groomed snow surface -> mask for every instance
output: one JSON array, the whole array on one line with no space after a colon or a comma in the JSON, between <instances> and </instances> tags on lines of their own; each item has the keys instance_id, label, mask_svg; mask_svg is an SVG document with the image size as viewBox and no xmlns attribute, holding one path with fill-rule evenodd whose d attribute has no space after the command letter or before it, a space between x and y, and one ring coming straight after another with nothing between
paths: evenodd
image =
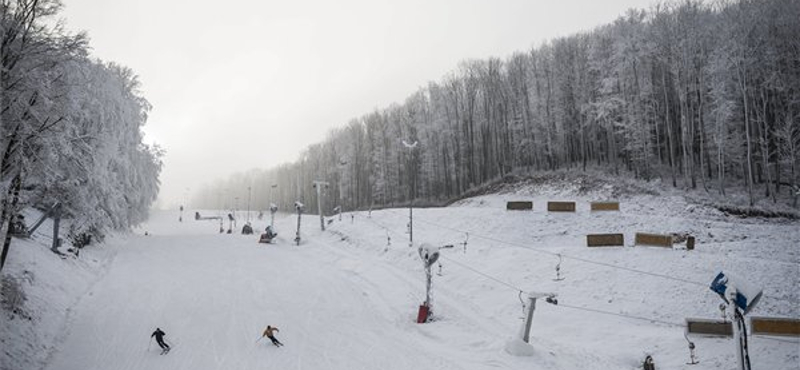
<instances>
[{"instance_id":1,"label":"groomed snow surface","mask_svg":"<svg viewBox=\"0 0 800 370\"><path fill-rule=\"evenodd\" d=\"M657 369L735 369L735 345L731 338L689 337L695 342L700 363L691 367L683 325L686 317L718 319L720 298L706 287L719 271L734 273L763 288L764 296L750 316L800 317L800 225L795 221L733 218L674 196L639 196L622 199L620 212L589 212L590 195L574 196L523 189L515 194L499 194L472 198L446 208L414 209L414 242L455 246L441 250L441 268L434 264L434 322L415 324L418 307L425 298L425 273L416 249L408 246L407 209L346 213L321 231L318 216L303 216L301 246L293 244L296 216L283 214L276 218L277 241L269 245L255 242L269 220L253 220L256 235L240 235L242 219L235 234L219 234L217 221L195 221L187 211L179 224L177 212L158 212L133 235L108 240L102 247L88 247L78 259L60 259L35 240L16 244L7 264L11 275L32 270L33 282L23 282L34 321L21 320L3 311L3 369L92 370L159 369L638 369L647 354L653 355ZM800 369L800 343L797 338L749 336L753 369ZM634 232L686 233L697 237L696 250L632 246ZM557 293L559 305L537 302L529 345L518 340L524 311L520 291ZM586 248L586 233L625 233L626 247ZM546 213L547 200L577 200L577 213ZM159 326L174 350L163 357L149 334ZM266 325L278 326L277 338L286 345L280 349L259 338ZM507 200L534 200L534 211L505 211ZM560 252L562 280L554 282Z\"/></svg>"}]
</instances>

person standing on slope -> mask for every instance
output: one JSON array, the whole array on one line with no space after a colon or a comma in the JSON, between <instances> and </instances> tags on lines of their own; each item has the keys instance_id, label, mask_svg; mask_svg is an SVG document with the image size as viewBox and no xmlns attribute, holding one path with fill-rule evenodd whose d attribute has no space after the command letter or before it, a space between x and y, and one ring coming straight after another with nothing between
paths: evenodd
<instances>
[{"instance_id":1,"label":"person standing on slope","mask_svg":"<svg viewBox=\"0 0 800 370\"><path fill-rule=\"evenodd\" d=\"M269 338L275 346L279 347L283 345L283 344L274 337L274 332L278 332L280 330L276 327L271 327L269 324L262 335L262 339L265 336Z\"/></svg>"},{"instance_id":2,"label":"person standing on slope","mask_svg":"<svg viewBox=\"0 0 800 370\"><path fill-rule=\"evenodd\" d=\"M156 340L158 344L162 349L162 351L169 351L170 347L169 345L165 343L163 338L165 334L160 328L156 328L156 330L151 334L151 338L155 336Z\"/></svg>"}]
</instances>

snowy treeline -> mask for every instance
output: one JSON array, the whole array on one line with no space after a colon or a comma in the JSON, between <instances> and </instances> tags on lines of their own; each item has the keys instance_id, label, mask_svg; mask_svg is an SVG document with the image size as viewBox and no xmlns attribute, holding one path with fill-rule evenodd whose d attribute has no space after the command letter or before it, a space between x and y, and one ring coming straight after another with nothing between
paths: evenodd
<instances>
[{"instance_id":1,"label":"snowy treeline","mask_svg":"<svg viewBox=\"0 0 800 370\"><path fill-rule=\"evenodd\" d=\"M0 80L0 191L2 195L2 259L4 263L10 240L8 230L20 210L26 206L46 208L57 201L62 203L62 217L72 218L67 237L76 237L82 233L101 236L104 230L126 228L146 219L148 208L155 199L159 186L158 177L162 165L160 149L143 144L141 129L151 105L142 97L136 75L125 67L92 59L89 55L87 35L69 33L55 20L62 6L59 0L0 0L0 61L2 65Z\"/></svg>"},{"instance_id":2,"label":"snowy treeline","mask_svg":"<svg viewBox=\"0 0 800 370\"><path fill-rule=\"evenodd\" d=\"M341 202L348 209L404 203L412 196L416 201L433 202L455 198L470 189L510 174L524 174L532 171L599 166L619 174L622 169L644 180L660 176L675 186L711 188L723 194L727 185L745 185L749 191L751 206L760 196L774 197L798 184L800 153L800 2L793 0L752 0L705 2L691 0L656 6L647 11L633 9L616 21L588 32L561 38L504 59L469 60L438 82L432 82L409 97L404 103L370 113L331 133L324 142L309 147L296 163L265 171L253 171L207 187L195 197L195 206L230 207L233 196L246 200L248 185L253 187L256 208L265 209L271 184L278 184L274 194L286 210L293 200L314 197L310 185L313 178L330 181L326 208ZM401 140L420 143L413 151L403 146Z\"/></svg>"}]
</instances>

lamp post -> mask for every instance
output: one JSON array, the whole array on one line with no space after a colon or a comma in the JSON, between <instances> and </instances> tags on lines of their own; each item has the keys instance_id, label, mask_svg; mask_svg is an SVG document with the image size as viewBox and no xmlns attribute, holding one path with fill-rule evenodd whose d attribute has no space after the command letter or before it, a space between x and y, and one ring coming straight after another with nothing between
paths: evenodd
<instances>
[{"instance_id":1,"label":"lamp post","mask_svg":"<svg viewBox=\"0 0 800 370\"><path fill-rule=\"evenodd\" d=\"M238 203L239 197L237 196L235 197L234 198L234 204L233 213L235 219L237 215L238 214L236 214L238 210Z\"/></svg>"},{"instance_id":2,"label":"lamp post","mask_svg":"<svg viewBox=\"0 0 800 370\"><path fill-rule=\"evenodd\" d=\"M251 188L252 187L248 186L248 193L247 212L247 223L251 222L250 221L250 211L251 193Z\"/></svg>"},{"instance_id":3,"label":"lamp post","mask_svg":"<svg viewBox=\"0 0 800 370\"><path fill-rule=\"evenodd\" d=\"M314 181L312 186L316 189L317 195L318 212L320 217L321 227L321 231L325 231L324 221L324 217L321 208L321 187L323 186L328 187L329 183L324 181Z\"/></svg>"},{"instance_id":4,"label":"lamp post","mask_svg":"<svg viewBox=\"0 0 800 370\"><path fill-rule=\"evenodd\" d=\"M414 178L412 169L413 151L416 147L418 145L418 141L414 141L414 142L410 144L403 139L402 143L409 151L408 163L409 179L409 247L413 247L413 194L414 186L413 178Z\"/></svg>"},{"instance_id":5,"label":"lamp post","mask_svg":"<svg viewBox=\"0 0 800 370\"><path fill-rule=\"evenodd\" d=\"M297 225L296 236L295 241L297 246L299 246L301 239L300 233L301 217L304 207L303 203L297 201L294 203L297 214Z\"/></svg>"},{"instance_id":6,"label":"lamp post","mask_svg":"<svg viewBox=\"0 0 800 370\"><path fill-rule=\"evenodd\" d=\"M274 216L278 208L276 207L278 206L273 203L273 189L277 188L278 184L272 184L270 188L270 206L271 220L270 225L273 229L274 227Z\"/></svg>"},{"instance_id":7,"label":"lamp post","mask_svg":"<svg viewBox=\"0 0 800 370\"><path fill-rule=\"evenodd\" d=\"M218 208L219 228L219 233L223 233L224 232L223 221L222 211L223 207L223 198L222 191L218 191L217 208Z\"/></svg>"},{"instance_id":8,"label":"lamp post","mask_svg":"<svg viewBox=\"0 0 800 370\"><path fill-rule=\"evenodd\" d=\"M337 178L338 182L338 188L339 202L338 209L339 217L339 221L341 221L341 213L343 210L344 201L343 192L343 188L342 173L344 173L344 168L348 163L347 158L343 158L339 160L340 167Z\"/></svg>"}]
</instances>

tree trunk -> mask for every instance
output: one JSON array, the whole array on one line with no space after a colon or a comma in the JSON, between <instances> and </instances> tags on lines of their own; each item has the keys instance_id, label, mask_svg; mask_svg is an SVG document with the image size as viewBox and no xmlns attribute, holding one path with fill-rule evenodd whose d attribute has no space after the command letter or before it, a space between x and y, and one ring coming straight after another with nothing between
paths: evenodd
<instances>
[{"instance_id":1,"label":"tree trunk","mask_svg":"<svg viewBox=\"0 0 800 370\"><path fill-rule=\"evenodd\" d=\"M746 140L746 147L747 179L749 199L749 204L752 208L754 204L753 191L753 182L754 180L752 168L752 150L751 146L750 123L747 94L747 88L745 80L746 76L741 66L738 69L740 77L740 81L739 85L741 90L743 103Z\"/></svg>"},{"instance_id":2,"label":"tree trunk","mask_svg":"<svg viewBox=\"0 0 800 370\"><path fill-rule=\"evenodd\" d=\"M21 187L21 175L17 174L14 178L8 192L8 196L11 200L11 204L3 208L2 217L4 221L2 227L5 230L2 251L0 254L0 272L3 269L10 247L12 235L11 234L11 227L16 217L17 208L19 200L19 194Z\"/></svg>"},{"instance_id":3,"label":"tree trunk","mask_svg":"<svg viewBox=\"0 0 800 370\"><path fill-rule=\"evenodd\" d=\"M669 153L669 159L672 182L673 187L677 187L676 181L675 166L675 162L673 150L674 141L673 132L672 128L670 124L670 115L668 94L667 90L666 81L666 66L662 70L662 86L664 95L665 115L665 124L667 132L667 149Z\"/></svg>"}]
</instances>

